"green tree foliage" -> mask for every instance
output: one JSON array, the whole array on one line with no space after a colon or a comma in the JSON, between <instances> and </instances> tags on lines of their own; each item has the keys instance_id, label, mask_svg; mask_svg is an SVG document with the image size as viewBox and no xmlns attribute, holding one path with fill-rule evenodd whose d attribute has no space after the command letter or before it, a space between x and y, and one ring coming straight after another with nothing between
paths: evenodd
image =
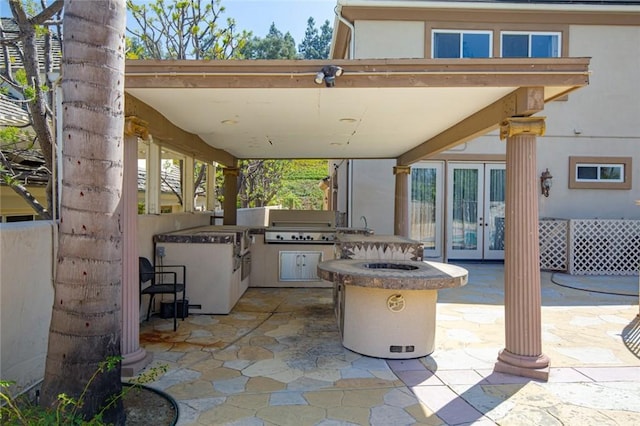
<instances>
[{"instance_id":1,"label":"green tree foliage","mask_svg":"<svg viewBox=\"0 0 640 426\"><path fill-rule=\"evenodd\" d=\"M284 34L276 28L275 23L272 23L268 33L264 38L255 37L250 40L241 51L244 58L249 59L297 59L298 56L296 50L295 41L289 32Z\"/></svg>"},{"instance_id":2,"label":"green tree foliage","mask_svg":"<svg viewBox=\"0 0 640 426\"><path fill-rule=\"evenodd\" d=\"M63 0L37 2L14 0L10 0L9 5L13 20L7 29L0 21L0 45L3 61L0 65L0 84L3 88L0 94L5 102L14 104L18 108L26 107L30 120L20 132L15 128L5 128L0 135L2 146L0 153L0 173L2 180L27 202L42 219L51 219L53 208L53 185L51 174L53 167L54 136L53 125L53 83L48 77L56 68L55 64L60 55L60 16L63 5ZM48 175L47 199L44 205L31 194L24 183L23 173L13 166L11 158L21 153L38 150L44 161L43 171Z\"/></svg>"},{"instance_id":3,"label":"green tree foliage","mask_svg":"<svg viewBox=\"0 0 640 426\"><path fill-rule=\"evenodd\" d=\"M127 31L134 37L128 44L128 59L224 59L237 58L239 51L243 49L252 33L245 31L237 33L235 21L229 17L223 22L222 14L226 11L219 0L158 0L143 3L133 0L127 0L126 5L136 25L127 25Z\"/></svg>"},{"instance_id":4,"label":"green tree foliage","mask_svg":"<svg viewBox=\"0 0 640 426\"><path fill-rule=\"evenodd\" d=\"M326 160L293 160L284 177L286 180L313 180L318 181L326 177L328 173L328 164Z\"/></svg>"},{"instance_id":5,"label":"green tree foliage","mask_svg":"<svg viewBox=\"0 0 640 426\"><path fill-rule=\"evenodd\" d=\"M273 202L280 191L282 187L282 179L290 166L291 160L242 160L239 165L242 172L239 177L238 194L238 200L240 207L260 207L274 204Z\"/></svg>"},{"instance_id":6,"label":"green tree foliage","mask_svg":"<svg viewBox=\"0 0 640 426\"><path fill-rule=\"evenodd\" d=\"M277 203L286 208L295 209L312 209L317 210L322 209L324 194L319 185L320 181L328 175L328 164L327 160L292 160L284 175L281 188L276 198Z\"/></svg>"},{"instance_id":7,"label":"green tree foliage","mask_svg":"<svg viewBox=\"0 0 640 426\"><path fill-rule=\"evenodd\" d=\"M328 20L326 19L319 32L315 25L315 20L311 17L309 17L304 39L298 47L300 55L303 59L328 59L329 56L333 30Z\"/></svg>"}]
</instances>

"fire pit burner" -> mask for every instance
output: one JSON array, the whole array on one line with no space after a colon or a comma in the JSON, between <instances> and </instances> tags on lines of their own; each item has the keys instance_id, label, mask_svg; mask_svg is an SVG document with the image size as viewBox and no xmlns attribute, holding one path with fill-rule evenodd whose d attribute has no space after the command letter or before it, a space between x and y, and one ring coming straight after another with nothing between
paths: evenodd
<instances>
[{"instance_id":1,"label":"fire pit burner","mask_svg":"<svg viewBox=\"0 0 640 426\"><path fill-rule=\"evenodd\" d=\"M362 265L366 268L373 269L382 269L403 270L407 271L410 270L417 270L419 267L407 264L391 263L386 262L382 263L378 262L379 263L369 263Z\"/></svg>"}]
</instances>

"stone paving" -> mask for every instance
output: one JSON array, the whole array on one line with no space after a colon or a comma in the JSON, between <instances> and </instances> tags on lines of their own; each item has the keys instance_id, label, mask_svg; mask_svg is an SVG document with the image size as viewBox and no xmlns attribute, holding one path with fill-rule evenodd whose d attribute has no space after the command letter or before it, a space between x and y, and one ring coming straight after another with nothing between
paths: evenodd
<instances>
[{"instance_id":1,"label":"stone paving","mask_svg":"<svg viewBox=\"0 0 640 426\"><path fill-rule=\"evenodd\" d=\"M640 425L640 326L638 298L620 295L621 286L637 294L638 277L610 277L618 295L576 290L556 284L555 274L542 272L543 351L551 358L551 373L548 383L492 372L498 351L504 347L503 264L459 264L469 270L469 283L466 287L440 290L437 311L436 351L428 357L405 360L386 360L361 356L342 347L333 311L331 289L250 288L229 315L192 315L179 323L177 332L172 331L172 321L154 317L141 325L141 345L155 356L153 365L166 364L169 371L149 386L162 390L177 400L180 410L178 425L490 425ZM600 290L608 283L599 277ZM571 279L558 276L564 285Z\"/></svg>"}]
</instances>

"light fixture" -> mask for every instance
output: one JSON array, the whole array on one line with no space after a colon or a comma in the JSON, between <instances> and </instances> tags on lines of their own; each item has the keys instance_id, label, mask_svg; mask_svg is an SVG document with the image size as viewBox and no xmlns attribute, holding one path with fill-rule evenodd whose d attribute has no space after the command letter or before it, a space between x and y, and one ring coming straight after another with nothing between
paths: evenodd
<instances>
[{"instance_id":1,"label":"light fixture","mask_svg":"<svg viewBox=\"0 0 640 426\"><path fill-rule=\"evenodd\" d=\"M549 191L552 185L552 179L553 177L547 168L541 175L540 178L541 191L544 196L547 197L549 196Z\"/></svg>"},{"instance_id":2,"label":"light fixture","mask_svg":"<svg viewBox=\"0 0 640 426\"><path fill-rule=\"evenodd\" d=\"M334 87L336 77L340 77L343 73L343 69L341 67L333 65L327 65L322 68L316 75L314 81L317 84L321 84L324 80L326 87Z\"/></svg>"}]
</instances>

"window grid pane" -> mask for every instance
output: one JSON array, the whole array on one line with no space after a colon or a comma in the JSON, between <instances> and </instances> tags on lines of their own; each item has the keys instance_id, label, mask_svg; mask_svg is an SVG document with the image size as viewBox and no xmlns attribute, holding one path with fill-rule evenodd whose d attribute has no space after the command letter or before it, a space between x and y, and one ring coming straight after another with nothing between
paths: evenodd
<instances>
[{"instance_id":1,"label":"window grid pane","mask_svg":"<svg viewBox=\"0 0 640 426\"><path fill-rule=\"evenodd\" d=\"M501 53L502 57L560 57L560 33L517 33L505 32L501 34Z\"/></svg>"},{"instance_id":2,"label":"window grid pane","mask_svg":"<svg viewBox=\"0 0 640 426\"><path fill-rule=\"evenodd\" d=\"M434 38L434 58L460 58L460 39L461 37L459 33L435 33Z\"/></svg>"},{"instance_id":3,"label":"window grid pane","mask_svg":"<svg viewBox=\"0 0 640 426\"><path fill-rule=\"evenodd\" d=\"M468 58L486 58L490 57L489 50L490 42L490 38L489 34L484 34L472 33L470 34L463 34L463 57Z\"/></svg>"},{"instance_id":4,"label":"window grid pane","mask_svg":"<svg viewBox=\"0 0 640 426\"><path fill-rule=\"evenodd\" d=\"M502 57L528 57L529 45L529 39L527 35L521 34L504 34L502 37Z\"/></svg>"},{"instance_id":5,"label":"window grid pane","mask_svg":"<svg viewBox=\"0 0 640 426\"><path fill-rule=\"evenodd\" d=\"M621 181L621 167L617 166L604 166L600 168L600 174L599 178L602 180L606 180Z\"/></svg>"},{"instance_id":6,"label":"window grid pane","mask_svg":"<svg viewBox=\"0 0 640 426\"><path fill-rule=\"evenodd\" d=\"M558 36L552 35L531 35L531 57L558 57Z\"/></svg>"},{"instance_id":7,"label":"window grid pane","mask_svg":"<svg viewBox=\"0 0 640 426\"><path fill-rule=\"evenodd\" d=\"M491 57L491 33L474 31L469 32L444 30L433 30L433 58L486 58Z\"/></svg>"}]
</instances>

